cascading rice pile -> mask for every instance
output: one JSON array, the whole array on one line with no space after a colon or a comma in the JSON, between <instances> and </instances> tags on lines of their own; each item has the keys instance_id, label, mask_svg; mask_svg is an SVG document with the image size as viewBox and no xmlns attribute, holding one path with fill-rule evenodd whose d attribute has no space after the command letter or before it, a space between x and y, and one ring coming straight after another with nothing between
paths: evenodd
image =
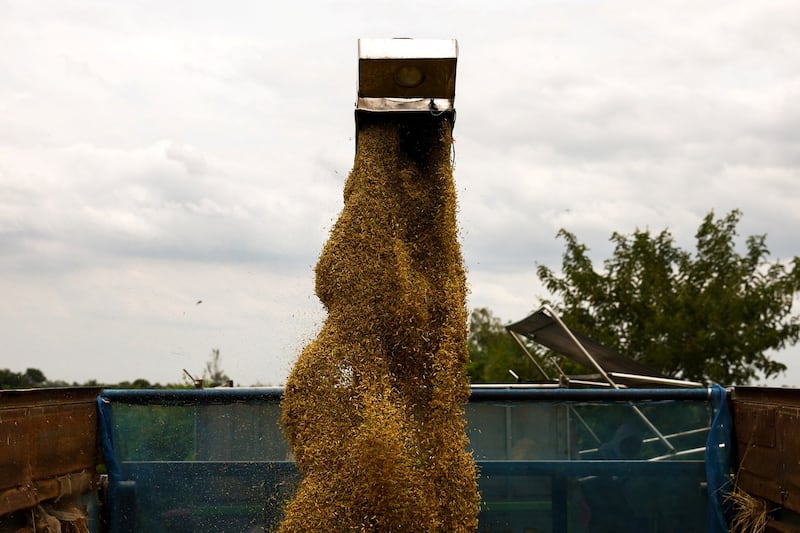
<instances>
[{"instance_id":1,"label":"cascading rice pile","mask_svg":"<svg viewBox=\"0 0 800 533\"><path fill-rule=\"evenodd\" d=\"M377 119L361 125L354 167L344 186L344 207L316 266L316 292L329 314L318 337L303 350L287 382L283 404L283 424L302 476L298 491L287 506L280 533L358 531L389 532L475 532L479 507L475 464L469 451L462 414L470 391L466 375L466 283L456 225L456 197L450 160L451 124L446 117L421 116Z\"/></svg>"}]
</instances>

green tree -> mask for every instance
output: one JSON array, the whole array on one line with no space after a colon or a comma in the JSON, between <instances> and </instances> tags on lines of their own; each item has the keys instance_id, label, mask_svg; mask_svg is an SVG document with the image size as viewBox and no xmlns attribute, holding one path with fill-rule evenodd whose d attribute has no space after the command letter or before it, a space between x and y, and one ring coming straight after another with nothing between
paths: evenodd
<instances>
[{"instance_id":1,"label":"green tree","mask_svg":"<svg viewBox=\"0 0 800 533\"><path fill-rule=\"evenodd\" d=\"M535 374L535 368L521 349L506 331L499 318L495 317L488 308L479 308L472 311L469 323L468 347L470 355L470 361L466 369L472 383L507 383L516 381L510 370L525 379L541 379L540 375Z\"/></svg>"},{"instance_id":2,"label":"green tree","mask_svg":"<svg viewBox=\"0 0 800 533\"><path fill-rule=\"evenodd\" d=\"M209 360L206 365L203 375L205 386L214 387L225 385L232 381L224 371L221 366L221 362L220 349L213 349Z\"/></svg>"},{"instance_id":3,"label":"green tree","mask_svg":"<svg viewBox=\"0 0 800 533\"><path fill-rule=\"evenodd\" d=\"M147 380L142 378L138 378L131 382L126 380L109 387L113 388L128 389L146 389L163 388L158 384L152 384Z\"/></svg>"},{"instance_id":4,"label":"green tree","mask_svg":"<svg viewBox=\"0 0 800 533\"><path fill-rule=\"evenodd\" d=\"M0 389L15 389L36 388L48 386L47 379L40 369L33 368L29 368L23 373L13 371L7 369L0 369Z\"/></svg>"},{"instance_id":5,"label":"green tree","mask_svg":"<svg viewBox=\"0 0 800 533\"><path fill-rule=\"evenodd\" d=\"M693 254L677 247L671 234L666 230L656 235L637 229L631 236L614 233L611 238L615 248L612 256L604 261L602 270L596 271L585 244L579 243L575 235L563 229L557 234L567 242L560 275L544 265L537 265L537 274L556 301L551 303L567 324L630 357L669 376L731 384L745 384L761 376L768 378L785 370L786 366L770 358L774 351L793 345L800 339L800 317L792 313L793 300L800 290L800 256L785 262L770 262L765 235L750 236L745 241L744 254L736 250L737 225L742 214L735 210L716 220L712 211L704 218L696 234L696 250Z\"/></svg>"},{"instance_id":6,"label":"green tree","mask_svg":"<svg viewBox=\"0 0 800 533\"><path fill-rule=\"evenodd\" d=\"M34 387L39 387L43 386L47 383L47 379L42 371L38 369L34 368L27 368L24 374L25 379Z\"/></svg>"}]
</instances>

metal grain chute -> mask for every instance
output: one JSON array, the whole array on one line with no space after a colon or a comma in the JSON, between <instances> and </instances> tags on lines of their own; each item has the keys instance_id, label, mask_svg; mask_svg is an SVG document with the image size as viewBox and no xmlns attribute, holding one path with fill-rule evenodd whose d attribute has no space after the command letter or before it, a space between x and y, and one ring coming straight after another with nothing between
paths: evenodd
<instances>
[{"instance_id":1,"label":"metal grain chute","mask_svg":"<svg viewBox=\"0 0 800 533\"><path fill-rule=\"evenodd\" d=\"M458 45L455 39L442 40L396 38L392 39L358 39L359 65L358 95L356 105L356 132L368 116L408 113L440 115L445 114L453 121L455 113L454 101Z\"/></svg>"}]
</instances>

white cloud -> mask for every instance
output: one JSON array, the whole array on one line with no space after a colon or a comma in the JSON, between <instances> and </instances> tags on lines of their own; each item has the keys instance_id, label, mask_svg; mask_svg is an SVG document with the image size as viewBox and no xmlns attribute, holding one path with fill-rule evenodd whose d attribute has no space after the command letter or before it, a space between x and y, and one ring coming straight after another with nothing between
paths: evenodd
<instances>
[{"instance_id":1,"label":"white cloud","mask_svg":"<svg viewBox=\"0 0 800 533\"><path fill-rule=\"evenodd\" d=\"M775 257L799 255L793 230L800 222L798 187L800 112L799 11L791 0L764 3L675 1L645 4L628 0L493 3L471 1L435 6L420 1L371 3L317 1L309 3L242 2L225 9L215 2L103 4L88 1L17 3L0 18L0 33L9 45L0 49L0 279L9 298L0 307L4 338L50 377L118 379L150 378L172 380L175 363L200 368L213 347L233 351L244 376L286 375L291 352L298 352L319 316L310 269L341 206L342 184L352 162L357 37L458 37L460 46L455 144L462 235L472 290L470 305L488 305L503 320L513 320L536 306L535 262L558 266L563 245L554 236L560 226L575 232L601 260L610 252L610 232L670 228L681 246L692 246L695 228L708 210L743 209L742 234L766 233ZM169 373L146 374L171 352L180 353ZM203 298L190 323L183 322L184 303ZM207 309L201 287L214 287L212 299L225 304ZM62 358L71 358L83 374L63 374ZM114 352L118 361L109 367L105 354ZM135 366L142 356L153 364Z\"/></svg>"}]
</instances>

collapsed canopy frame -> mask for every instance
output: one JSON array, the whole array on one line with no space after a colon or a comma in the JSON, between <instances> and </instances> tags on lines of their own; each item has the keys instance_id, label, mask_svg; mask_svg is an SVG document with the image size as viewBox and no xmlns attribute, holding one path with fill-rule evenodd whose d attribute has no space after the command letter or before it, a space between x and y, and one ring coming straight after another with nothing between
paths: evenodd
<instances>
[{"instance_id":1,"label":"collapsed canopy frame","mask_svg":"<svg viewBox=\"0 0 800 533\"><path fill-rule=\"evenodd\" d=\"M612 350L587 336L573 330L567 326L550 306L544 305L540 309L521 320L505 327L546 380L551 379L537 359L525 345L522 339L526 338L599 373L602 380L590 381L572 379L556 364L560 377L560 383L610 387L616 389L622 386L654 386L703 387L702 383L670 378Z\"/></svg>"}]
</instances>

